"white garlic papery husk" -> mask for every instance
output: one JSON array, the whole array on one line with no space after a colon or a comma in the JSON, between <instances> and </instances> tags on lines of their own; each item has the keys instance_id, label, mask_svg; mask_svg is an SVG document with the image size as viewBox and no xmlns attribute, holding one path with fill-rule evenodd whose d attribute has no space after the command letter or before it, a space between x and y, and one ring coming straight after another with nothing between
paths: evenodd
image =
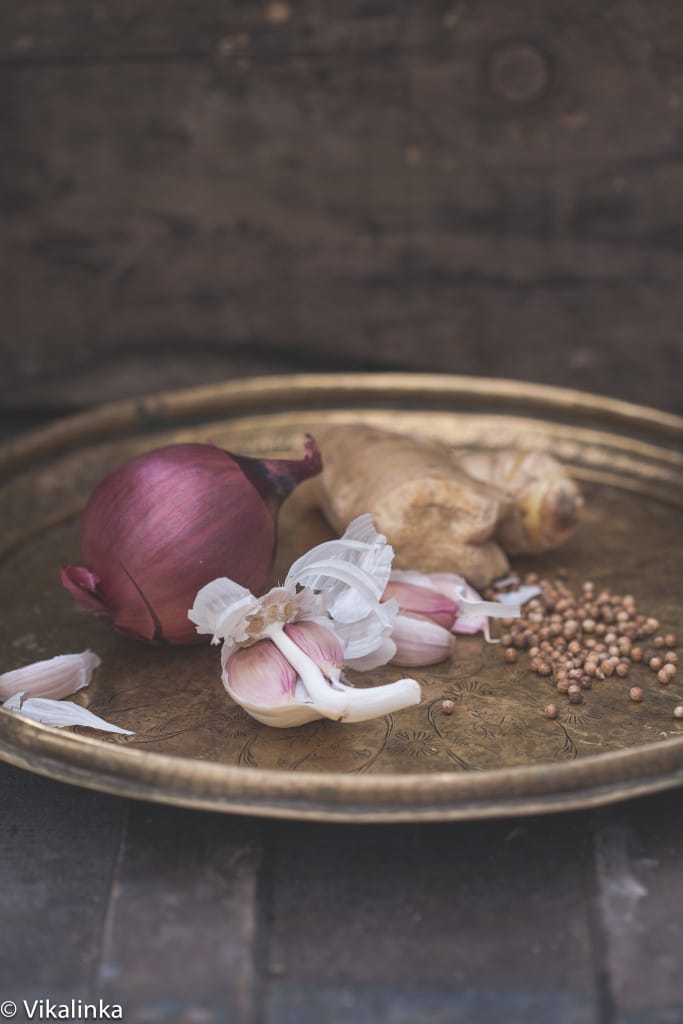
<instances>
[{"instance_id":1,"label":"white garlic papery husk","mask_svg":"<svg viewBox=\"0 0 683 1024\"><path fill-rule=\"evenodd\" d=\"M27 698L40 697L56 699L70 695L89 685L94 671L101 663L100 658L89 650L78 654L59 655L50 659L40 661L0 675L0 700L6 700L20 692Z\"/></svg>"},{"instance_id":2,"label":"white garlic papery husk","mask_svg":"<svg viewBox=\"0 0 683 1024\"><path fill-rule=\"evenodd\" d=\"M68 696L89 685L94 671L101 663L100 658L90 650L78 654L60 655L13 670L0 675L0 698L5 702L1 705L5 710L17 713L43 724L57 727L86 726L103 731L132 735L130 731L111 724L77 704L59 699Z\"/></svg>"},{"instance_id":3,"label":"white garlic papery husk","mask_svg":"<svg viewBox=\"0 0 683 1024\"><path fill-rule=\"evenodd\" d=\"M2 705L7 710L16 712L32 720L45 725L61 728L75 726L84 726L102 731L124 735L133 735L132 731L124 729L106 721L88 710L70 701L56 700L44 698L33 698L23 699L23 694L17 693Z\"/></svg>"},{"instance_id":4,"label":"white garlic papery husk","mask_svg":"<svg viewBox=\"0 0 683 1024\"><path fill-rule=\"evenodd\" d=\"M325 717L344 722L360 722L400 710L420 702L421 689L414 679L403 679L387 685L364 688L350 686L342 677L343 664L362 669L386 664L397 650L390 637L397 608L395 602L379 603L390 574L393 553L385 538L374 530L369 514L352 522L342 539L321 544L295 562L282 585L258 600L229 580L215 580L199 591L189 615L199 631L223 640L222 677L226 690L249 714L268 725L287 728Z\"/></svg>"}]
</instances>

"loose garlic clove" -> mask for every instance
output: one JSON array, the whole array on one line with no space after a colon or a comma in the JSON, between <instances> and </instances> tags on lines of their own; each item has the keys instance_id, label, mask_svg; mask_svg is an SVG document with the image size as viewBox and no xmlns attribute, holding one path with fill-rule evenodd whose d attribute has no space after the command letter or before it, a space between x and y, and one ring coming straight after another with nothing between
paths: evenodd
<instances>
[{"instance_id":1,"label":"loose garlic clove","mask_svg":"<svg viewBox=\"0 0 683 1024\"><path fill-rule=\"evenodd\" d=\"M382 601L393 599L397 601L400 611L405 614L422 616L447 630L452 627L459 613L458 604L450 599L443 593L429 585L429 577L425 577L424 585L403 581L399 579L391 579L384 591ZM393 635L395 640L395 630Z\"/></svg>"},{"instance_id":2,"label":"loose garlic clove","mask_svg":"<svg viewBox=\"0 0 683 1024\"><path fill-rule=\"evenodd\" d=\"M392 659L392 664L407 667L424 667L443 661L451 655L454 647L454 637L451 632L434 622L408 615L400 614L396 616L392 638L396 646L396 652Z\"/></svg>"}]
</instances>

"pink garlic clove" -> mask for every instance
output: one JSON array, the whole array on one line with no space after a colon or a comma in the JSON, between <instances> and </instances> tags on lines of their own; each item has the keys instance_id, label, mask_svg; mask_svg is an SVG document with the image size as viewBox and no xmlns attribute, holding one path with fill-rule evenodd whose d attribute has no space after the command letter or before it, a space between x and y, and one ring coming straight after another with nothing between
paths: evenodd
<instances>
[{"instance_id":1,"label":"pink garlic clove","mask_svg":"<svg viewBox=\"0 0 683 1024\"><path fill-rule=\"evenodd\" d=\"M338 677L344 662L344 656L342 646L338 638L325 626L317 622L303 620L284 625L284 632L307 656L311 658L326 676L334 676Z\"/></svg>"},{"instance_id":2,"label":"pink garlic clove","mask_svg":"<svg viewBox=\"0 0 683 1024\"><path fill-rule=\"evenodd\" d=\"M392 638L396 646L396 652L392 659L392 664L407 667L429 666L445 660L451 655L454 647L454 637L450 631L434 622L409 615L398 614L395 619Z\"/></svg>"},{"instance_id":3,"label":"pink garlic clove","mask_svg":"<svg viewBox=\"0 0 683 1024\"><path fill-rule=\"evenodd\" d=\"M298 675L270 639L264 639L247 647L239 648L228 658L223 672L228 691L238 703L247 702L251 705L269 707L288 704L292 702Z\"/></svg>"},{"instance_id":4,"label":"pink garlic clove","mask_svg":"<svg viewBox=\"0 0 683 1024\"><path fill-rule=\"evenodd\" d=\"M399 582L391 581L387 584L382 598L383 602L394 598L398 604L401 613L423 616L447 629L451 628L458 614L458 605L437 589L432 589L429 585L429 578L425 577L425 586L407 582Z\"/></svg>"}]
</instances>

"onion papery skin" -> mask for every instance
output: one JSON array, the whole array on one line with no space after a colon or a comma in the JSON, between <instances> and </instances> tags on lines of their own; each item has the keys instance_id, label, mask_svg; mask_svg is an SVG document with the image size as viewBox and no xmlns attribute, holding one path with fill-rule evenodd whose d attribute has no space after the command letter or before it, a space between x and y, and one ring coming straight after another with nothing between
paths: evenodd
<instances>
[{"instance_id":1,"label":"onion papery skin","mask_svg":"<svg viewBox=\"0 0 683 1024\"><path fill-rule=\"evenodd\" d=\"M80 537L83 566L62 566L62 583L84 608L110 616L116 630L152 643L189 644L206 642L186 616L198 590L216 577L228 577L258 595L267 587L275 554L277 512L282 501L298 482L321 471L321 459L313 438L306 439L307 456L301 460L263 460L266 466L280 467L271 495L268 491L268 468L261 474L258 489L242 468L242 459L211 444L193 443L166 446L133 458L107 476L93 491L82 516ZM283 473L291 479L289 490L283 484Z\"/></svg>"}]
</instances>

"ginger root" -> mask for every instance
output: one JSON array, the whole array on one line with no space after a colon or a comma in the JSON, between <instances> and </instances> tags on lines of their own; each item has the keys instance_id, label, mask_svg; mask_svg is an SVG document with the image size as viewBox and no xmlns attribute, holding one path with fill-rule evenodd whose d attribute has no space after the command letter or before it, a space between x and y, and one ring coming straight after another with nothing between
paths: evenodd
<instances>
[{"instance_id":1,"label":"ginger root","mask_svg":"<svg viewBox=\"0 0 683 1024\"><path fill-rule=\"evenodd\" d=\"M459 467L448 450L441 446L365 425L316 427L316 437L323 453L324 470L317 482L321 507L331 524L340 534L355 516L369 512L373 515L376 528L387 536L395 551L395 566L424 572L449 570L461 572L474 586L482 586L508 570L509 565L503 549L492 539L504 508L508 508L508 498L497 488L474 480Z\"/></svg>"},{"instance_id":2,"label":"ginger root","mask_svg":"<svg viewBox=\"0 0 683 1024\"><path fill-rule=\"evenodd\" d=\"M323 452L324 470L315 482L319 501L327 520L341 534L353 517L370 511L377 529L386 535L395 552L395 566L424 572L449 571L461 573L476 587L483 587L510 569L505 552L542 551L564 541L576 524L581 503L578 490L559 464L549 456L535 452L472 453L460 458L440 444L360 424L347 426L323 425L315 433Z\"/></svg>"},{"instance_id":3,"label":"ginger root","mask_svg":"<svg viewBox=\"0 0 683 1024\"><path fill-rule=\"evenodd\" d=\"M494 452L471 452L459 457L459 465L473 478L501 488L513 499L512 511L501 519L496 532L497 539L508 554L538 553L556 548L568 540L577 527L583 505L583 500L578 487L559 462L548 454L537 450L504 449Z\"/></svg>"}]
</instances>

